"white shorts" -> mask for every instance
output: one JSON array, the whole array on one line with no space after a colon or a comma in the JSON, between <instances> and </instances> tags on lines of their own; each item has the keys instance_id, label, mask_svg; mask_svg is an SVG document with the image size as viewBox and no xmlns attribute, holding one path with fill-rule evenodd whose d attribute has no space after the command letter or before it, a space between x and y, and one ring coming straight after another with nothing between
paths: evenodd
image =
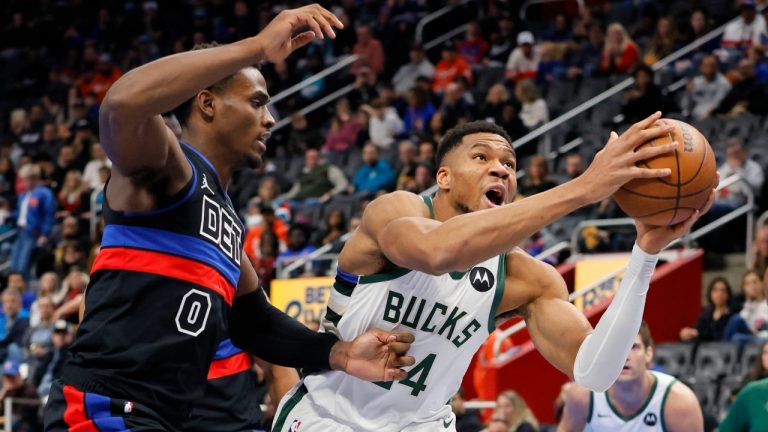
<instances>
[{"instance_id":1,"label":"white shorts","mask_svg":"<svg viewBox=\"0 0 768 432\"><path fill-rule=\"evenodd\" d=\"M302 381L287 393L280 402L277 408L275 418L272 427L272 432L369 432L360 428L340 423L320 413L309 398L305 397L307 390ZM455 416L452 412L450 419L438 420L425 423L411 424L399 430L402 432L456 432L455 425Z\"/></svg>"}]
</instances>

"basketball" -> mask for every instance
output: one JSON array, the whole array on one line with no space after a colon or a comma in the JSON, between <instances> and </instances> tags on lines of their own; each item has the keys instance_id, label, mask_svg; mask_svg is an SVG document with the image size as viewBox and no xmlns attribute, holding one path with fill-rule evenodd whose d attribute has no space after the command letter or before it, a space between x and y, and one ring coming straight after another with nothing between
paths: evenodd
<instances>
[{"instance_id":1,"label":"basketball","mask_svg":"<svg viewBox=\"0 0 768 432\"><path fill-rule=\"evenodd\" d=\"M712 188L716 186L717 177L715 156L706 138L694 127L684 122L671 119L660 119L659 122L672 124L676 127L667 136L653 140L641 145L638 149L648 145L655 146L668 144L673 140L677 142L677 149L673 152L639 162L638 166L655 169L662 168L671 168L671 173L668 177L632 180L620 188L613 197L621 209L631 217L647 224L660 226L677 224L687 219L693 212L702 208L705 204Z\"/></svg>"}]
</instances>

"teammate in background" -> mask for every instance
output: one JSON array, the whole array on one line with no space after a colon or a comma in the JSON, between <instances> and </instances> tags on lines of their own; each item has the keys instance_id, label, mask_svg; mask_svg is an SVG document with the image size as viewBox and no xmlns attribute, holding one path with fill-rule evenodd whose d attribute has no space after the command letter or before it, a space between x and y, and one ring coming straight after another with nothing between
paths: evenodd
<instances>
[{"instance_id":1,"label":"teammate in background","mask_svg":"<svg viewBox=\"0 0 768 432\"><path fill-rule=\"evenodd\" d=\"M323 322L323 329L347 341L369 328L410 329L417 337L409 352L418 362L399 383L369 383L331 371L307 375L281 402L272 430L283 432L301 423L301 432L371 430L382 431L453 430L455 419L446 401L457 391L473 354L494 329L494 317L512 310L523 316L534 345L547 360L577 382L594 391L606 391L619 375L639 328L649 282L660 250L687 231L699 216L698 211L680 225L656 228L636 221L637 239L625 275L613 301L594 331L582 313L567 301L566 283L555 269L515 247L543 227L582 206L610 197L622 185L633 178L651 178L669 175L671 170L639 168L636 162L672 151L676 144L636 149L639 145L669 132L667 127L657 124L659 112L630 127L621 137L614 133L583 175L558 187L510 204L516 189L516 160L511 138L500 126L482 121L456 126L443 137L436 155L438 192L434 198L399 191L379 197L366 207L361 226L355 231L340 254L337 274ZM715 192L701 211L707 211Z\"/></svg>"},{"instance_id":2,"label":"teammate in background","mask_svg":"<svg viewBox=\"0 0 768 432\"><path fill-rule=\"evenodd\" d=\"M583 431L587 424L592 432L612 431L622 432L637 431L704 431L704 421L698 399L691 389L670 375L648 369L652 363L654 351L654 344L647 324L643 322L628 357L616 383L607 392L592 392L576 384L571 384L566 392L562 419L559 424L558 432Z\"/></svg>"},{"instance_id":3,"label":"teammate in background","mask_svg":"<svg viewBox=\"0 0 768 432\"><path fill-rule=\"evenodd\" d=\"M45 415L45 430L180 430L190 418L192 404L202 397L210 364L221 341L230 337L234 345L267 361L292 367L342 370L368 380L394 380L405 376L400 367L413 364L413 358L404 355L413 336L374 329L350 341L340 341L333 335L313 333L269 304L249 260L241 259L243 227L225 192L235 169L259 167L273 119L266 107L269 98L263 76L252 65L264 60L280 61L296 49L342 26L335 16L318 5L281 12L260 34L233 44L168 56L130 71L112 86L100 107L100 140L114 166L106 191L103 211L106 225L85 299L84 317L61 377L53 384ZM181 142L164 123L161 114L175 108L184 128ZM310 30L293 34L307 25Z\"/></svg>"}]
</instances>

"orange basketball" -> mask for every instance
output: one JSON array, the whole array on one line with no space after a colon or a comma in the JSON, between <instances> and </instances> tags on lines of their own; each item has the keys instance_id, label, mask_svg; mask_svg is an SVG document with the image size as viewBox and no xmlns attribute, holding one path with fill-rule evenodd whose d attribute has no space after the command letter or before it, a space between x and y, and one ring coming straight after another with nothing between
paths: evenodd
<instances>
[{"instance_id":1,"label":"orange basketball","mask_svg":"<svg viewBox=\"0 0 768 432\"><path fill-rule=\"evenodd\" d=\"M705 204L712 188L717 185L716 164L714 154L706 138L694 127L684 122L670 119L660 119L659 122L672 124L676 127L668 135L643 144L638 149L648 145L655 146L668 144L673 140L677 142L677 149L672 153L638 162L638 166L642 166L655 169L660 168L670 168L672 173L666 177L647 179L634 179L623 186L612 196L620 208L631 217L648 224L660 226L677 224L685 220L695 211L702 208Z\"/></svg>"}]
</instances>

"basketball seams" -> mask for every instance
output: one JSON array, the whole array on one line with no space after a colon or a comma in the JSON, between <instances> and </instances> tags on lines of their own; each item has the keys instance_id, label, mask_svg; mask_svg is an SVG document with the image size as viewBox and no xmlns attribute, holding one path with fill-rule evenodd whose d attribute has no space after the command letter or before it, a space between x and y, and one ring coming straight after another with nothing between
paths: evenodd
<instances>
[{"instance_id":1,"label":"basketball seams","mask_svg":"<svg viewBox=\"0 0 768 432\"><path fill-rule=\"evenodd\" d=\"M625 192L634 195L645 198L651 199L668 200L673 200L679 198L676 196L663 196L651 195L635 191L622 186L620 189ZM683 195L679 195L680 200L681 199L693 197L699 194L712 188L712 186L708 186L693 192Z\"/></svg>"},{"instance_id":2,"label":"basketball seams","mask_svg":"<svg viewBox=\"0 0 768 432\"><path fill-rule=\"evenodd\" d=\"M634 218L645 218L653 216L655 216L664 212L681 210L688 210L692 211L701 210L698 208L686 206L681 206L676 208L671 207L653 211L653 212L641 215L634 216Z\"/></svg>"}]
</instances>

